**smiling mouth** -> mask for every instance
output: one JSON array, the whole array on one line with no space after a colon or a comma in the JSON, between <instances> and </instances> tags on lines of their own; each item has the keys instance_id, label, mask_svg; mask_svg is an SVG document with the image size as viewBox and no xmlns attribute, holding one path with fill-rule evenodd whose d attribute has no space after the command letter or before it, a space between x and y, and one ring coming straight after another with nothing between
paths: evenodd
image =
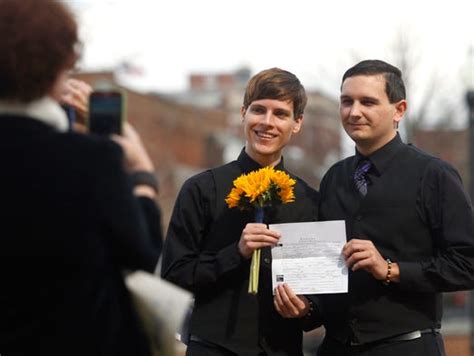
<instances>
[{"instance_id":1,"label":"smiling mouth","mask_svg":"<svg viewBox=\"0 0 474 356\"><path fill-rule=\"evenodd\" d=\"M278 136L270 133L259 131L254 130L254 132L257 136L258 137L262 139L272 139Z\"/></svg>"},{"instance_id":2,"label":"smiling mouth","mask_svg":"<svg viewBox=\"0 0 474 356\"><path fill-rule=\"evenodd\" d=\"M366 124L360 123L349 123L349 127L350 126L358 128L356 127L362 127L366 126Z\"/></svg>"}]
</instances>

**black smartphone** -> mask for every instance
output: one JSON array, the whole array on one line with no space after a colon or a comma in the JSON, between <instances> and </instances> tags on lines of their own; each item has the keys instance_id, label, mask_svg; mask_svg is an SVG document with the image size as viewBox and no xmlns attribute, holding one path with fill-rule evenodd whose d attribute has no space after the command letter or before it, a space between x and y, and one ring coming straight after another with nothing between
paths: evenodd
<instances>
[{"instance_id":1,"label":"black smartphone","mask_svg":"<svg viewBox=\"0 0 474 356\"><path fill-rule=\"evenodd\" d=\"M119 90L97 90L92 92L89 99L89 110L88 127L90 133L107 136L111 134L122 134L122 128L125 117L125 93Z\"/></svg>"}]
</instances>

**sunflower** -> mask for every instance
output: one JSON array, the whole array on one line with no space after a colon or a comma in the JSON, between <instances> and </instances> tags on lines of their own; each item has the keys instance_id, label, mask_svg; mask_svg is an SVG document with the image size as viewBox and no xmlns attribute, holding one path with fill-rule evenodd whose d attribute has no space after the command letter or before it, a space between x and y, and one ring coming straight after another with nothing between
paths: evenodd
<instances>
[{"instance_id":1,"label":"sunflower","mask_svg":"<svg viewBox=\"0 0 474 356\"><path fill-rule=\"evenodd\" d=\"M283 204L293 202L295 199L293 188L296 183L295 179L290 178L289 175L282 171L276 170L273 174L272 179L271 177L272 183L276 185L278 194L280 199Z\"/></svg>"},{"instance_id":2,"label":"sunflower","mask_svg":"<svg viewBox=\"0 0 474 356\"><path fill-rule=\"evenodd\" d=\"M282 204L293 202L295 198L293 190L296 181L286 173L280 170L276 170L272 167L265 167L247 174L243 174L234 180L233 184L234 186L225 200L230 208L238 207L242 209L247 209L253 206L262 207L284 203Z\"/></svg>"},{"instance_id":3,"label":"sunflower","mask_svg":"<svg viewBox=\"0 0 474 356\"><path fill-rule=\"evenodd\" d=\"M259 222L263 221L263 208L269 206L274 206L278 204L285 204L295 201L294 190L295 180L291 178L288 174L280 170L276 170L272 167L265 167L247 174L243 174L233 181L234 186L225 200L229 208L234 208L238 207L242 210L254 208L262 213ZM260 259L260 250L258 249L253 251L250 272L248 293L252 294L258 294Z\"/></svg>"}]
</instances>

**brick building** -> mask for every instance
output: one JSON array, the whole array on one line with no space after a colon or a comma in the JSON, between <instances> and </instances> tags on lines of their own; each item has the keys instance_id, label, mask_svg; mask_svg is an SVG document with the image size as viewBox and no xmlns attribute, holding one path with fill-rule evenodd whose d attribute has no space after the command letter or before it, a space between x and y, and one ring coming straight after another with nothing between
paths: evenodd
<instances>
[{"instance_id":1,"label":"brick building","mask_svg":"<svg viewBox=\"0 0 474 356\"><path fill-rule=\"evenodd\" d=\"M156 174L160 182L160 189L159 202L163 210L163 225L166 227L179 189L185 179L206 167L222 163L222 149L214 145L214 135L225 128L225 115L220 109L198 108L193 106L178 104L161 95L140 93L121 87L127 94L128 119L135 127L140 134L156 168ZM79 73L76 77L89 83L94 86L102 82L116 84L113 73L109 72Z\"/></svg>"},{"instance_id":2,"label":"brick building","mask_svg":"<svg viewBox=\"0 0 474 356\"><path fill-rule=\"evenodd\" d=\"M321 178L329 166L339 159L341 152L341 132L338 114L338 102L318 92L307 90L308 102L304 115L303 128L298 134L294 136L285 150L285 162L289 169L312 185L318 187ZM235 148L230 150L232 153L224 157L225 162L235 157L235 152L245 144L241 124L241 117L240 112L246 85L251 76L251 71L247 68L240 68L233 72L219 73L194 73L189 76L189 89L181 93L174 94L169 97L179 103L196 105L202 107L221 109L226 115L226 131L222 134L227 135L227 147L234 145Z\"/></svg>"},{"instance_id":3,"label":"brick building","mask_svg":"<svg viewBox=\"0 0 474 356\"><path fill-rule=\"evenodd\" d=\"M166 228L178 192L185 179L198 172L234 159L244 144L242 134L240 112L245 85L251 74L247 69L240 69L233 73L215 74L194 74L190 76L190 89L175 95L167 94L139 93L124 87L120 87L127 92L128 118L141 135L156 167L156 173L161 185L159 201L164 213L163 224ZM324 171L340 157L340 133L336 102L318 93L308 93L308 104L304 119L303 130L295 137L285 153L285 161L290 170L304 179L310 184L317 187ZM117 85L113 72L78 73L76 77L95 86L105 82Z\"/></svg>"}]
</instances>

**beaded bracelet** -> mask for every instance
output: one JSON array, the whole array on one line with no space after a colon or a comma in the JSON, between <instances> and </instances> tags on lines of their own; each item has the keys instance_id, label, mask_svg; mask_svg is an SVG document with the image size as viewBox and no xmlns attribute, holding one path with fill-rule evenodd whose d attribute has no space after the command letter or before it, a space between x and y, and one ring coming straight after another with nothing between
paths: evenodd
<instances>
[{"instance_id":1,"label":"beaded bracelet","mask_svg":"<svg viewBox=\"0 0 474 356\"><path fill-rule=\"evenodd\" d=\"M305 319L310 319L314 312L314 305L311 299L308 299L309 306L309 310L308 311L304 316Z\"/></svg>"},{"instance_id":2,"label":"beaded bracelet","mask_svg":"<svg viewBox=\"0 0 474 356\"><path fill-rule=\"evenodd\" d=\"M386 285L390 284L391 280L391 269L392 261L388 258L386 259L387 265L387 274L384 283Z\"/></svg>"}]
</instances>

